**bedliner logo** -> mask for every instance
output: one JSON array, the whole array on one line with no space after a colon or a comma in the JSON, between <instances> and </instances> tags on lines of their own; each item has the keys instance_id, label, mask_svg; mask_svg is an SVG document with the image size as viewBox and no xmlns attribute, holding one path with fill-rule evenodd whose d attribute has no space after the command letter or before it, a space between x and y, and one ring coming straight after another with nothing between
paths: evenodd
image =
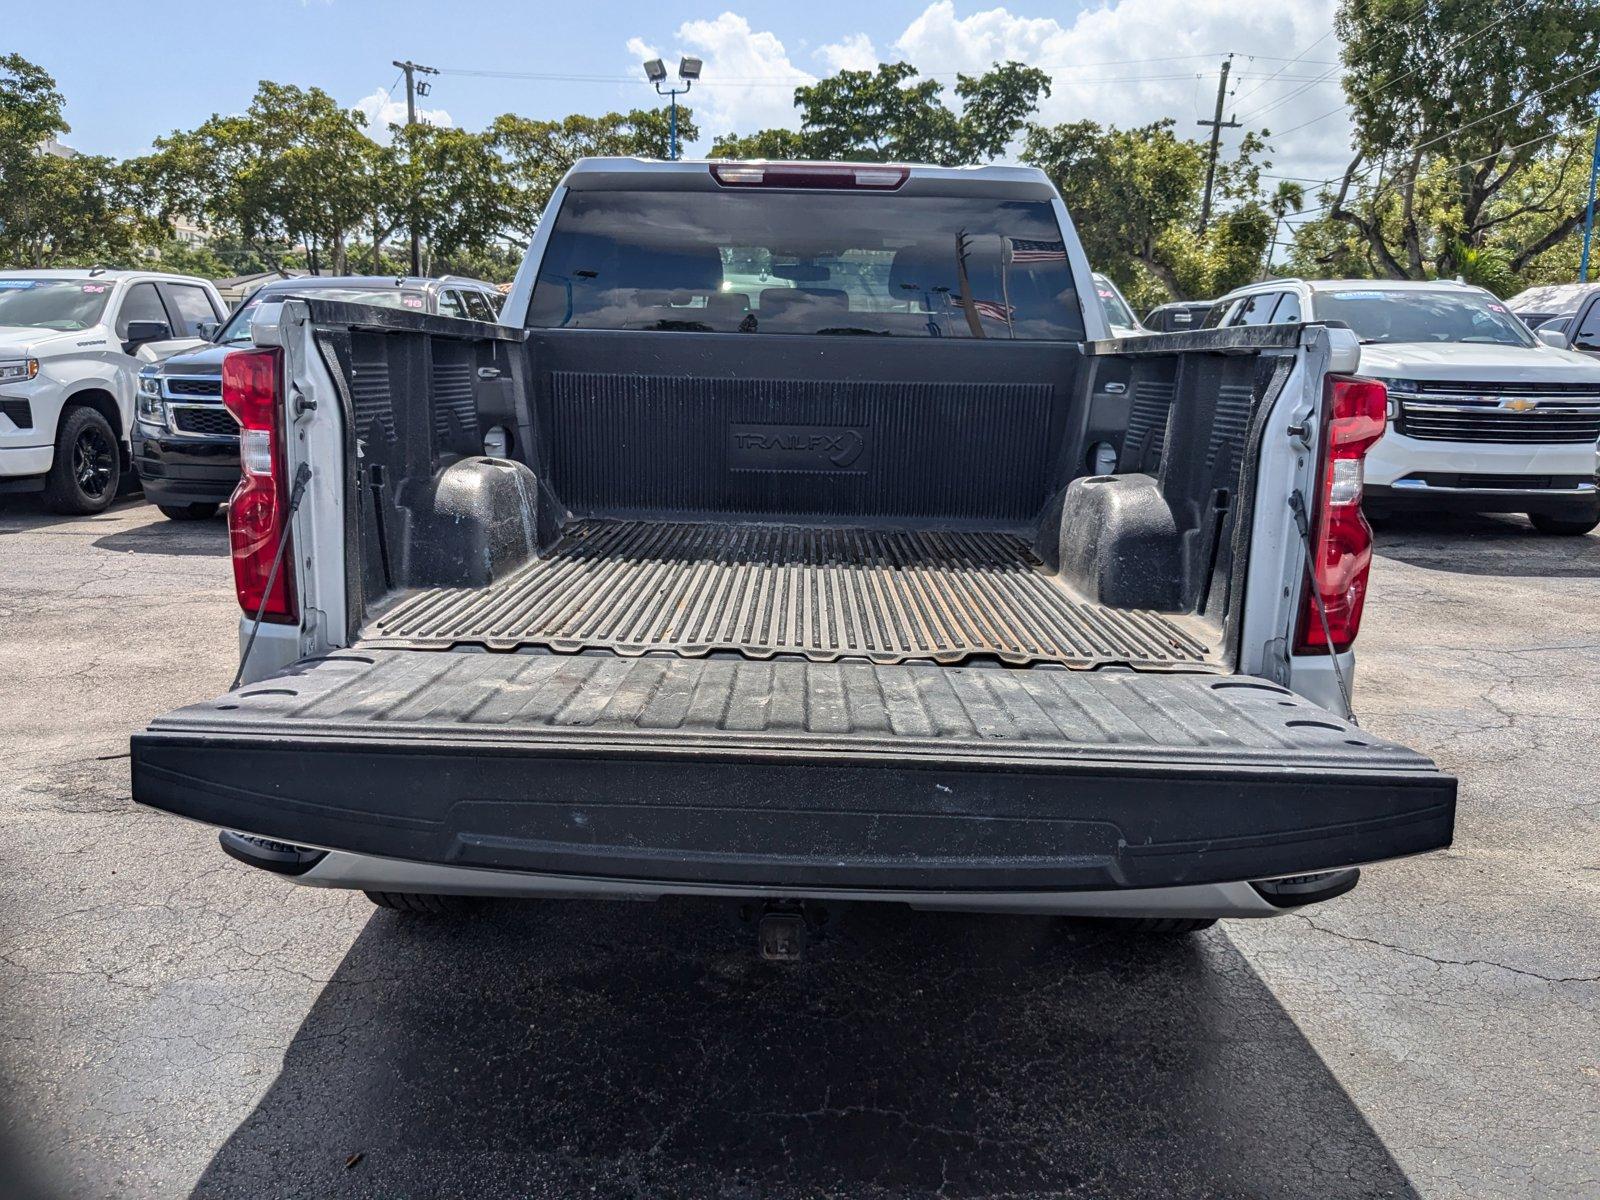
<instances>
[{"instance_id":1,"label":"bedliner logo","mask_svg":"<svg viewBox=\"0 0 1600 1200\"><path fill-rule=\"evenodd\" d=\"M864 471L868 430L853 427L798 425L736 424L730 427L730 467L735 470L800 471Z\"/></svg>"}]
</instances>

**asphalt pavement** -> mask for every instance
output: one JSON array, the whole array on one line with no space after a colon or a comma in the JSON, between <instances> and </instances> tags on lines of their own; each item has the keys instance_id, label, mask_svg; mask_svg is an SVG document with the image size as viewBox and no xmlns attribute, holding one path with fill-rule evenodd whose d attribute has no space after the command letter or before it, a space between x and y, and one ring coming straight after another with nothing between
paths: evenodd
<instances>
[{"instance_id":1,"label":"asphalt pavement","mask_svg":"<svg viewBox=\"0 0 1600 1200\"><path fill-rule=\"evenodd\" d=\"M1600 537L1543 539L1516 518L1400 518L1382 532L1360 651L1357 706L1364 725L1431 754L1462 783L1456 844L1450 851L1370 869L1354 894L1271 922L1225 922L1199 937L1132 941L1062 922L860 909L843 912L798 966L763 964L737 911L718 904L492 904L451 922L377 912L363 896L297 888L223 857L210 830L135 807L128 796L127 735L157 713L225 691L235 662L235 610L222 521L174 524L134 498L93 519L52 517L29 500L0 497L0 1182L0 1192L23 1197L887 1197L891 1196L1594 1197L1600 1192L1600 754Z\"/></svg>"}]
</instances>

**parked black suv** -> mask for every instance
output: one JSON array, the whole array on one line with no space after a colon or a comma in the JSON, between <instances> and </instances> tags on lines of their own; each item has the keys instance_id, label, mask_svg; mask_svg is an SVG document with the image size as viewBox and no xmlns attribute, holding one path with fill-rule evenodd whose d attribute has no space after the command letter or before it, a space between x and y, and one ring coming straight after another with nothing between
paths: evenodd
<instances>
[{"instance_id":1,"label":"parked black suv","mask_svg":"<svg viewBox=\"0 0 1600 1200\"><path fill-rule=\"evenodd\" d=\"M208 519L231 497L240 475L238 426L221 401L221 363L230 350L250 344L250 322L259 304L267 298L306 294L318 297L490 322L496 321L504 297L489 283L458 277L312 277L272 281L253 293L212 335L211 343L140 370L137 415L132 442L135 464L146 497L172 520Z\"/></svg>"}]
</instances>

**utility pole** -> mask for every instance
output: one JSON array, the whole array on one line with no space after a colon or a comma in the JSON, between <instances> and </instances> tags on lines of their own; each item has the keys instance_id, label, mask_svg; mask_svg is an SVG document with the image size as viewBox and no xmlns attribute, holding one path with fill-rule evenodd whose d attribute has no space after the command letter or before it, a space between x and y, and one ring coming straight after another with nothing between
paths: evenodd
<instances>
[{"instance_id":1,"label":"utility pole","mask_svg":"<svg viewBox=\"0 0 1600 1200\"><path fill-rule=\"evenodd\" d=\"M416 125L415 100L416 95L426 95L430 87L426 82L419 84L414 80L417 73L435 75L439 73L437 69L406 61L392 61L392 65L404 71L406 86L407 126ZM410 224L410 267L412 276L421 276L420 243L414 216Z\"/></svg>"},{"instance_id":2,"label":"utility pole","mask_svg":"<svg viewBox=\"0 0 1600 1200\"><path fill-rule=\"evenodd\" d=\"M1587 283L1589 279L1589 270L1596 209L1596 195L1597 181L1600 181L1600 121L1597 122L1589 185L1579 275L1579 283Z\"/></svg>"},{"instance_id":3,"label":"utility pole","mask_svg":"<svg viewBox=\"0 0 1600 1200\"><path fill-rule=\"evenodd\" d=\"M1226 99L1226 91L1233 55L1231 52L1222 64L1213 119L1196 121L1198 125L1211 127L1208 164L1198 233L1203 235L1208 227L1211 210L1214 180L1219 149L1220 134L1222 129L1239 127L1240 122L1233 120L1223 121L1223 112Z\"/></svg>"}]
</instances>

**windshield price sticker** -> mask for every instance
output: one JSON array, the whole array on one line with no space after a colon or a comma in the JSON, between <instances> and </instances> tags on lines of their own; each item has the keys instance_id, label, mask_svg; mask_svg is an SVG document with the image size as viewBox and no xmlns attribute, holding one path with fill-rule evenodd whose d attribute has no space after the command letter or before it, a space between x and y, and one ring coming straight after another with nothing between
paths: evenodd
<instances>
[{"instance_id":1,"label":"windshield price sticker","mask_svg":"<svg viewBox=\"0 0 1600 1200\"><path fill-rule=\"evenodd\" d=\"M109 285L87 283L82 285L82 291L86 294L101 294L108 290Z\"/></svg>"},{"instance_id":2,"label":"windshield price sticker","mask_svg":"<svg viewBox=\"0 0 1600 1200\"><path fill-rule=\"evenodd\" d=\"M401 298L402 303L406 308L415 309L421 309L423 306L422 298L408 295Z\"/></svg>"}]
</instances>

